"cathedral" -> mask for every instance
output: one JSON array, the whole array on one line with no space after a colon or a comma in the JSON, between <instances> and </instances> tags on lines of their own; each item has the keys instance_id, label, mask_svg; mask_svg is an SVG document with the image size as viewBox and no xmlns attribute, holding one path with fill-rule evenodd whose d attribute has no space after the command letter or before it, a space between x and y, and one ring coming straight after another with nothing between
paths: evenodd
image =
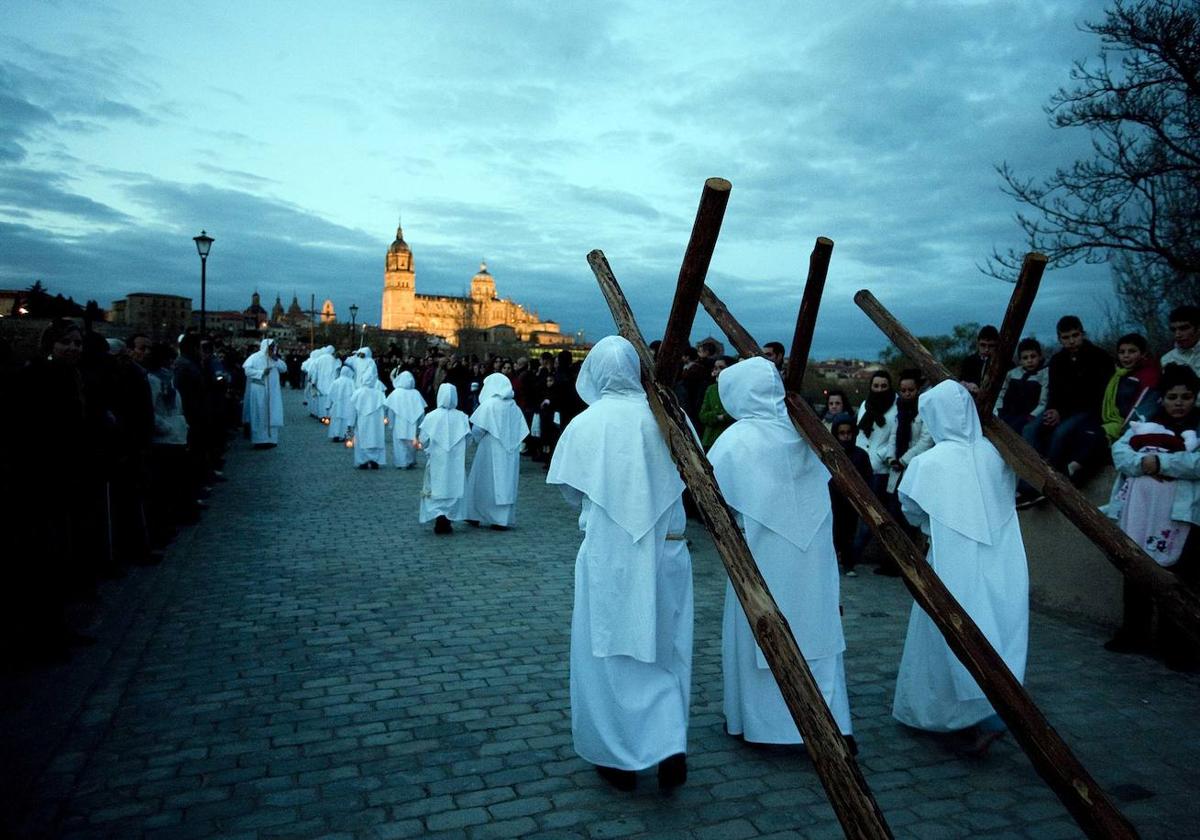
<instances>
[{"instance_id":1,"label":"cathedral","mask_svg":"<svg viewBox=\"0 0 1200 840\"><path fill-rule=\"evenodd\" d=\"M537 314L512 301L497 297L494 277L488 272L485 262L471 280L469 297L418 294L415 289L415 274L412 251L403 238L402 230L398 227L395 239L388 250L385 263L381 326L383 330L405 330L440 336L451 344L458 344L460 330L483 330L502 325L513 328L520 342L558 345L571 343L569 336L562 336L558 323L541 320Z\"/></svg>"}]
</instances>

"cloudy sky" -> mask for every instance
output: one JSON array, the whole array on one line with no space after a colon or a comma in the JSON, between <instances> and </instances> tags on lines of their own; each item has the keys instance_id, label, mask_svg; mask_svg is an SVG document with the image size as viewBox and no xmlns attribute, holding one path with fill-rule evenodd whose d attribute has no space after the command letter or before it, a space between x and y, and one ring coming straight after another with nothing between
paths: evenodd
<instances>
[{"instance_id":1,"label":"cloudy sky","mask_svg":"<svg viewBox=\"0 0 1200 840\"><path fill-rule=\"evenodd\" d=\"M331 298L342 315L357 302L361 320L378 321L384 256L401 213L422 293L461 294L484 257L501 292L593 340L614 330L584 256L594 247L605 251L648 336L660 334L705 177L725 176L734 186L708 281L759 339L789 340L812 241L823 234L836 243L813 356L874 356L885 342L850 299L865 286L920 333L939 333L962 321L1000 321L1011 288L977 270L993 248L1022 247L1012 201L1001 193L993 165L1006 160L1022 173L1041 175L1087 151L1087 137L1051 130L1041 106L1067 78L1072 60L1093 56L1098 44L1077 25L1101 15L1101 3L1045 0L912 0L908 2L419 2L62 2L6 0L0 39L0 288L25 288L35 280L78 299L96 298L104 305L132 290L199 296L199 261L191 239L203 228L216 238L208 265L209 309L243 308L251 294ZM1048 272L1029 329L1050 339L1057 315L1073 310L1098 327L1112 288L1105 267L1087 266ZM695 339L714 329L701 318Z\"/></svg>"}]
</instances>

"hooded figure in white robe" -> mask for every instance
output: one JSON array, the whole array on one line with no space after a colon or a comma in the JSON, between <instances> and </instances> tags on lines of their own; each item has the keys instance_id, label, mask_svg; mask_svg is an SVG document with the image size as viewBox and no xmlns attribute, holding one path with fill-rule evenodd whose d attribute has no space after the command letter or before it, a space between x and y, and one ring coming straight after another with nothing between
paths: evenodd
<instances>
[{"instance_id":1,"label":"hooded figure in white robe","mask_svg":"<svg viewBox=\"0 0 1200 840\"><path fill-rule=\"evenodd\" d=\"M352 425L351 418L354 412L352 398L356 389L354 382L354 371L347 366L342 366L338 372L338 376L331 387L329 394L329 412L330 422L327 433L328 440L341 441L346 436L348 427Z\"/></svg>"},{"instance_id":2,"label":"hooded figure in white robe","mask_svg":"<svg viewBox=\"0 0 1200 840\"><path fill-rule=\"evenodd\" d=\"M992 444L983 438L974 400L960 383L947 379L919 397L919 411L936 445L911 461L898 488L903 514L932 539L927 560L950 592L978 626L1018 680L1023 681L1028 644L1029 590L1026 556L1014 504L1016 477ZM951 650L929 616L914 603L899 669L893 714L900 722L918 729L941 732L960 730L975 724L999 725L994 710L977 684Z\"/></svg>"},{"instance_id":3,"label":"hooded figure in white robe","mask_svg":"<svg viewBox=\"0 0 1200 840\"><path fill-rule=\"evenodd\" d=\"M623 790L634 784L627 774L659 763L660 785L667 766L682 762L687 747L693 626L693 595L690 557L684 535L686 521L681 498L684 486L649 407L641 382L636 351L626 339L610 335L596 344L582 364L575 388L588 407L565 428L554 452L546 482L560 485L565 498L581 507L579 525L585 536L576 558L570 658L570 691L574 748L581 757L601 768L601 775ZM626 776L613 778L610 768Z\"/></svg>"},{"instance_id":4,"label":"hooded figure in white robe","mask_svg":"<svg viewBox=\"0 0 1200 840\"><path fill-rule=\"evenodd\" d=\"M243 416L250 426L252 443L256 446L273 446L278 444L280 429L284 423L281 384L280 376L287 371L286 362L281 358L270 355L276 342L270 338L262 340L259 351L249 356L243 364L246 380Z\"/></svg>"},{"instance_id":5,"label":"hooded figure in white robe","mask_svg":"<svg viewBox=\"0 0 1200 840\"><path fill-rule=\"evenodd\" d=\"M315 379L313 371L313 366L317 357L323 352L320 347L311 351L308 356L301 364L301 369L304 375L305 389L304 387L305 400L310 416L319 417L316 397Z\"/></svg>"},{"instance_id":6,"label":"hooded figure in white robe","mask_svg":"<svg viewBox=\"0 0 1200 840\"><path fill-rule=\"evenodd\" d=\"M445 528L445 520L463 520L463 498L465 483L465 461L467 442L470 432L468 417L457 409L457 390L453 384L443 383L438 389L435 409L426 414L419 424L418 440L427 455L418 520L422 523L442 519L437 523Z\"/></svg>"},{"instance_id":7,"label":"hooded figure in white robe","mask_svg":"<svg viewBox=\"0 0 1200 840\"><path fill-rule=\"evenodd\" d=\"M498 528L511 527L514 523L520 465L520 444L530 433L522 411L515 403L511 381L503 373L492 373L483 380L478 409L471 415L472 431L477 447L466 484L466 520Z\"/></svg>"},{"instance_id":8,"label":"hooded figure in white robe","mask_svg":"<svg viewBox=\"0 0 1200 840\"><path fill-rule=\"evenodd\" d=\"M356 376L356 385L361 388L369 376L373 382L378 382L378 368L371 351L370 347L362 346L349 358L354 359L353 365Z\"/></svg>"},{"instance_id":9,"label":"hooded figure in white robe","mask_svg":"<svg viewBox=\"0 0 1200 840\"><path fill-rule=\"evenodd\" d=\"M828 470L791 424L784 402L784 384L775 366L765 358L755 356L723 370L717 382L721 403L736 422L724 431L708 453L721 492L735 512L755 560L798 645L843 735L851 735L852 727L843 663L845 644L839 608L839 571L833 542ZM726 731L753 743L798 744L803 741L731 584L727 581L723 620L722 653Z\"/></svg>"},{"instance_id":10,"label":"hooded figure in white robe","mask_svg":"<svg viewBox=\"0 0 1200 840\"><path fill-rule=\"evenodd\" d=\"M322 348L323 352L314 363L312 367L314 374L319 413L320 418L329 418L331 409L329 396L330 390L337 378L341 364L332 345L328 345Z\"/></svg>"},{"instance_id":11,"label":"hooded figure in white robe","mask_svg":"<svg viewBox=\"0 0 1200 840\"><path fill-rule=\"evenodd\" d=\"M380 465L386 463L385 397L375 378L375 370L372 366L352 395L350 423L354 430L353 439L354 462L356 467L378 469Z\"/></svg>"},{"instance_id":12,"label":"hooded figure in white robe","mask_svg":"<svg viewBox=\"0 0 1200 840\"><path fill-rule=\"evenodd\" d=\"M416 451L413 446L413 442L416 437L418 425L425 414L425 402L416 389L413 374L407 371L401 371L393 377L395 387L385 402L392 431L394 460L397 468L410 468L416 464Z\"/></svg>"}]
</instances>

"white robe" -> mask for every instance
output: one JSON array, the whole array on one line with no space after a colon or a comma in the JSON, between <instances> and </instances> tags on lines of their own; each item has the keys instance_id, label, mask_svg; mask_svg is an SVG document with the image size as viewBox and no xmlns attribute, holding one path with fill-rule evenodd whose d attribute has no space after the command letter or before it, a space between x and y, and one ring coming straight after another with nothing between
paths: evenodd
<instances>
[{"instance_id":1,"label":"white robe","mask_svg":"<svg viewBox=\"0 0 1200 840\"><path fill-rule=\"evenodd\" d=\"M721 402L729 415L738 419L713 445L708 456L723 495L736 512L754 558L801 651L842 734L853 732L843 662L845 644L839 608L839 574L832 536L832 514L828 488L829 472L794 428L786 412L783 383L774 365L759 356L724 369L718 380ZM731 582L727 582L723 617L722 654L726 730L753 743L798 744L803 740L756 640Z\"/></svg>"},{"instance_id":2,"label":"white robe","mask_svg":"<svg viewBox=\"0 0 1200 840\"><path fill-rule=\"evenodd\" d=\"M415 389L415 379L409 371L401 371L394 377L395 387L386 400L389 423L392 431L394 460L397 468L408 468L416 464L416 454L412 442L416 437L418 424L425 413L425 401Z\"/></svg>"},{"instance_id":3,"label":"white robe","mask_svg":"<svg viewBox=\"0 0 1200 840\"><path fill-rule=\"evenodd\" d=\"M332 346L323 347L324 352L314 362L312 366L317 394L316 398L320 417L330 417L330 390L337 377L341 365Z\"/></svg>"},{"instance_id":4,"label":"white robe","mask_svg":"<svg viewBox=\"0 0 1200 840\"><path fill-rule=\"evenodd\" d=\"M278 444L279 432L284 423L280 373L286 373L287 367L283 359L271 359L268 354L268 347L275 342L264 338L259 351L247 358L243 365L247 380L243 406L243 418L250 424L252 444Z\"/></svg>"},{"instance_id":5,"label":"white robe","mask_svg":"<svg viewBox=\"0 0 1200 840\"><path fill-rule=\"evenodd\" d=\"M332 440L345 437L349 426L353 425L352 418L354 411L352 400L355 390L353 371L349 368L343 367L330 389L328 399L330 423L327 432L328 439Z\"/></svg>"},{"instance_id":6,"label":"white robe","mask_svg":"<svg viewBox=\"0 0 1200 840\"><path fill-rule=\"evenodd\" d=\"M515 513L520 467L520 445L529 432L522 413L513 400L513 390L508 376L494 372L484 379L479 408L471 415L472 434L477 446L465 487L466 519L485 525L511 526L515 524Z\"/></svg>"},{"instance_id":7,"label":"white robe","mask_svg":"<svg viewBox=\"0 0 1200 840\"><path fill-rule=\"evenodd\" d=\"M444 515L449 520L462 520L464 516L463 496L465 481L465 461L469 424L466 415L456 409L457 391L453 385L444 382L437 392L437 408L425 415L420 424L417 437L428 456L423 482L418 520L423 523Z\"/></svg>"},{"instance_id":8,"label":"white robe","mask_svg":"<svg viewBox=\"0 0 1200 840\"><path fill-rule=\"evenodd\" d=\"M946 380L920 397L919 409L936 444L911 462L899 486L900 501L906 517L931 537L928 563L987 638L1019 681L1023 681L1028 644L1029 590L1026 556L1014 505L1016 477L992 445L983 439L973 399L959 383ZM964 729L996 713L978 685L950 649L933 622L915 603L912 609L898 676L892 715L902 723L922 730L946 732Z\"/></svg>"},{"instance_id":9,"label":"white robe","mask_svg":"<svg viewBox=\"0 0 1200 840\"><path fill-rule=\"evenodd\" d=\"M570 689L575 752L593 764L638 771L686 750L690 695L693 601L690 556L682 533L686 523L681 501L683 486L649 408L641 383L637 355L625 339L611 335L597 343L583 363L576 386L588 407L566 427L554 453L546 482L560 485L566 499L581 504L580 526L585 535L576 558L570 663Z\"/></svg>"},{"instance_id":10,"label":"white robe","mask_svg":"<svg viewBox=\"0 0 1200 840\"><path fill-rule=\"evenodd\" d=\"M384 423L385 405L383 394L375 386L375 380L368 378L363 385L356 389L351 400L351 409L350 424L354 429L353 441L354 465L358 466L371 462L382 465L386 463L386 427Z\"/></svg>"}]
</instances>

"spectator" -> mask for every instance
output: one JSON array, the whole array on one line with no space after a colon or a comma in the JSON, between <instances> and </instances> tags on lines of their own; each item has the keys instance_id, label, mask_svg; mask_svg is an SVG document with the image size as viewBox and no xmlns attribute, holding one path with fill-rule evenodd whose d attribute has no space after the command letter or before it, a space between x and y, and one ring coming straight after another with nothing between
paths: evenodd
<instances>
[{"instance_id":1,"label":"spectator","mask_svg":"<svg viewBox=\"0 0 1200 840\"><path fill-rule=\"evenodd\" d=\"M722 432L734 422L726 413L720 399L717 381L722 372L734 361L729 357L722 356L716 358L713 363L711 377L713 381L705 392L699 414L699 418L702 429L701 439L703 447L707 451L719 437Z\"/></svg>"},{"instance_id":2,"label":"spectator","mask_svg":"<svg viewBox=\"0 0 1200 840\"><path fill-rule=\"evenodd\" d=\"M997 350L999 342L999 333L996 327L992 325L984 325L977 334L976 352L966 357L960 367L959 381L964 385L971 394L977 394L985 374L988 363Z\"/></svg>"},{"instance_id":3,"label":"spectator","mask_svg":"<svg viewBox=\"0 0 1200 840\"><path fill-rule=\"evenodd\" d=\"M154 430L149 461L149 492L146 498L146 513L151 543L160 548L169 542L179 525L195 521L198 511L190 478L188 447L189 429L183 409L183 402L175 385L175 352L167 345L158 342L143 358L147 372L154 414Z\"/></svg>"},{"instance_id":4,"label":"spectator","mask_svg":"<svg viewBox=\"0 0 1200 840\"><path fill-rule=\"evenodd\" d=\"M857 512L846 496L831 483L829 487L833 516L833 536L835 548L841 566L847 576L852 577L857 576L855 569L859 559L855 537L860 522ZM871 486L872 474L870 459L865 450L855 444L857 430L853 415L847 413L835 416L831 422L831 431L853 466L867 485Z\"/></svg>"},{"instance_id":5,"label":"spectator","mask_svg":"<svg viewBox=\"0 0 1200 840\"><path fill-rule=\"evenodd\" d=\"M1172 333L1174 344L1173 348L1162 356L1161 363L1163 367L1169 364L1185 364L1200 376L1200 311L1200 307L1192 305L1178 307L1170 312L1168 319L1169 326Z\"/></svg>"},{"instance_id":6,"label":"spectator","mask_svg":"<svg viewBox=\"0 0 1200 840\"><path fill-rule=\"evenodd\" d=\"M1161 373L1158 361L1149 353L1146 339L1139 334L1131 333L1121 337L1117 343L1117 354L1118 366L1110 379L1103 398L1101 410L1102 424L1109 446L1121 437L1130 419L1147 419L1157 407L1158 395L1156 390Z\"/></svg>"},{"instance_id":7,"label":"spectator","mask_svg":"<svg viewBox=\"0 0 1200 840\"><path fill-rule=\"evenodd\" d=\"M844 391L838 390L830 390L826 396L826 406L824 415L822 419L826 427L832 431L832 421L844 414L853 413Z\"/></svg>"},{"instance_id":8,"label":"spectator","mask_svg":"<svg viewBox=\"0 0 1200 840\"><path fill-rule=\"evenodd\" d=\"M888 447L893 438L897 417L896 397L890 374L885 370L878 370L872 374L870 381L870 391L867 398L859 408L857 424L857 445L868 454L872 470L870 485L877 498L889 509L894 508L894 500L890 502L887 487L890 474L891 452ZM853 549L855 562L860 559L873 534L864 524L860 522ZM890 574L888 567L884 566L881 573Z\"/></svg>"},{"instance_id":9,"label":"spectator","mask_svg":"<svg viewBox=\"0 0 1200 840\"><path fill-rule=\"evenodd\" d=\"M1164 367L1160 384L1162 404L1150 423L1131 422L1129 430L1112 446L1113 461L1118 474L1106 512L1136 542L1161 565L1195 588L1200 582L1200 527L1200 483L1200 449L1196 435L1200 432L1200 414L1195 407L1200 380L1188 365L1170 364ZM1154 602L1149 592L1126 578L1124 582L1124 611L1122 627L1105 646L1109 651L1149 653L1153 647L1151 632ZM1166 665L1174 670L1194 670L1197 663L1195 650L1190 650L1168 615L1160 615L1158 636Z\"/></svg>"},{"instance_id":10,"label":"spectator","mask_svg":"<svg viewBox=\"0 0 1200 840\"><path fill-rule=\"evenodd\" d=\"M1018 365L1009 370L998 394L994 413L1017 433L1022 433L1028 424L1038 422L1046 407L1049 391L1048 387L1049 377L1048 370L1044 363L1041 345L1035 338L1024 338L1018 344Z\"/></svg>"},{"instance_id":11,"label":"spectator","mask_svg":"<svg viewBox=\"0 0 1200 840\"><path fill-rule=\"evenodd\" d=\"M785 358L785 350L782 344L776 341L766 342L763 346L762 356L768 359L775 365L776 369L782 372Z\"/></svg>"},{"instance_id":12,"label":"spectator","mask_svg":"<svg viewBox=\"0 0 1200 840\"><path fill-rule=\"evenodd\" d=\"M1079 317L1068 315L1061 318L1056 327L1061 348L1050 360L1047 407L1039 423L1026 425L1024 436L1046 459L1051 466L1065 474L1078 486L1086 480L1103 450L1104 434L1100 424L1100 410L1105 390L1114 369L1113 361L1105 352L1088 341Z\"/></svg>"}]
</instances>

